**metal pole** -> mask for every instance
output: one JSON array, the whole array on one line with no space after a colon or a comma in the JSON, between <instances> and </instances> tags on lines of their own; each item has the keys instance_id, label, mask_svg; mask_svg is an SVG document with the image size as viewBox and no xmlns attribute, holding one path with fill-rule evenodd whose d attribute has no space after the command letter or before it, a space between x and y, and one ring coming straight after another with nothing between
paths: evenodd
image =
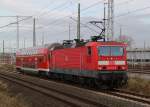
<instances>
[{"instance_id":1,"label":"metal pole","mask_svg":"<svg viewBox=\"0 0 150 107\"><path fill-rule=\"evenodd\" d=\"M144 51L146 48L146 42L144 40Z\"/></svg>"},{"instance_id":2,"label":"metal pole","mask_svg":"<svg viewBox=\"0 0 150 107\"><path fill-rule=\"evenodd\" d=\"M105 5L108 3L104 3L104 19L103 18L104 22L104 41L106 41L106 9Z\"/></svg>"},{"instance_id":3,"label":"metal pole","mask_svg":"<svg viewBox=\"0 0 150 107\"><path fill-rule=\"evenodd\" d=\"M5 44L3 39L3 56L5 52Z\"/></svg>"},{"instance_id":4,"label":"metal pole","mask_svg":"<svg viewBox=\"0 0 150 107\"><path fill-rule=\"evenodd\" d=\"M78 5L78 17L77 30L77 39L81 40L80 39L80 2Z\"/></svg>"},{"instance_id":5,"label":"metal pole","mask_svg":"<svg viewBox=\"0 0 150 107\"><path fill-rule=\"evenodd\" d=\"M107 32L108 36L112 37L111 38L112 41L114 37L114 0L108 0L108 23L107 30L108 34ZM109 39L109 38L108 37L108 39Z\"/></svg>"},{"instance_id":6,"label":"metal pole","mask_svg":"<svg viewBox=\"0 0 150 107\"><path fill-rule=\"evenodd\" d=\"M70 26L70 22L69 24L69 39L70 41L71 32L70 29L71 31Z\"/></svg>"},{"instance_id":7,"label":"metal pole","mask_svg":"<svg viewBox=\"0 0 150 107\"><path fill-rule=\"evenodd\" d=\"M33 20L33 47L37 46L36 45L36 38L35 25L35 17Z\"/></svg>"},{"instance_id":8,"label":"metal pole","mask_svg":"<svg viewBox=\"0 0 150 107\"><path fill-rule=\"evenodd\" d=\"M122 35L122 26L120 24L120 38Z\"/></svg>"},{"instance_id":9,"label":"metal pole","mask_svg":"<svg viewBox=\"0 0 150 107\"><path fill-rule=\"evenodd\" d=\"M143 61L144 57L143 59L144 54L144 50L142 48L141 53L141 71L143 71Z\"/></svg>"},{"instance_id":10,"label":"metal pole","mask_svg":"<svg viewBox=\"0 0 150 107\"><path fill-rule=\"evenodd\" d=\"M17 42L16 40L17 44L16 42L17 46L17 49L19 49L19 16L16 16L17 20L17 24L16 22L17 26Z\"/></svg>"},{"instance_id":11,"label":"metal pole","mask_svg":"<svg viewBox=\"0 0 150 107\"><path fill-rule=\"evenodd\" d=\"M42 46L44 46L44 33L43 31L42 40Z\"/></svg>"},{"instance_id":12,"label":"metal pole","mask_svg":"<svg viewBox=\"0 0 150 107\"><path fill-rule=\"evenodd\" d=\"M4 50L5 52L4 48L5 50L4 46L5 48L4 44L5 46L4 41L3 39L3 57L1 58L3 58L2 62L4 63L5 61L4 62L5 55L5 53Z\"/></svg>"},{"instance_id":13,"label":"metal pole","mask_svg":"<svg viewBox=\"0 0 150 107\"><path fill-rule=\"evenodd\" d=\"M108 0L108 13L107 20L108 18L107 23L107 39L109 42L110 34L110 0Z\"/></svg>"},{"instance_id":14,"label":"metal pole","mask_svg":"<svg viewBox=\"0 0 150 107\"><path fill-rule=\"evenodd\" d=\"M26 38L24 38L24 49L26 46Z\"/></svg>"},{"instance_id":15,"label":"metal pole","mask_svg":"<svg viewBox=\"0 0 150 107\"><path fill-rule=\"evenodd\" d=\"M114 37L114 0L111 0L111 29L112 41Z\"/></svg>"}]
</instances>

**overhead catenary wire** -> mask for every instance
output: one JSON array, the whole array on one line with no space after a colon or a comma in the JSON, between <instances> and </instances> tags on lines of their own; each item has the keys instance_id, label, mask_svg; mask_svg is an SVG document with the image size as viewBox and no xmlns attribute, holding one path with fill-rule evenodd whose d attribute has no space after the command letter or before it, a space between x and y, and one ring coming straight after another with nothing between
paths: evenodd
<instances>
[{"instance_id":1,"label":"overhead catenary wire","mask_svg":"<svg viewBox=\"0 0 150 107\"><path fill-rule=\"evenodd\" d=\"M0 29L4 28L11 25L16 24L23 21L27 20L32 18L32 16L29 16L25 18L15 22L10 23L6 25L0 27Z\"/></svg>"},{"instance_id":2,"label":"overhead catenary wire","mask_svg":"<svg viewBox=\"0 0 150 107\"><path fill-rule=\"evenodd\" d=\"M51 1L53 2L49 2L51 3L45 6L47 7L42 7L44 8L40 9L41 10L33 15L33 16L38 16L45 12L44 10L51 6L51 5L55 3L55 1ZM38 15L36 15L36 14L37 14Z\"/></svg>"},{"instance_id":3,"label":"overhead catenary wire","mask_svg":"<svg viewBox=\"0 0 150 107\"><path fill-rule=\"evenodd\" d=\"M82 11L81 12L88 10L88 9L93 7L97 5L99 5L97 4L103 1L100 1L96 3L91 4L93 5L88 6L85 8L81 9ZM132 12L133 11L129 12L115 16L115 18L125 16L129 14L131 14L140 10L135 10ZM65 18L63 17L59 18L52 22L46 25L47 26L53 24L57 22L62 18ZM41 28L45 28L45 26L43 27L39 27ZM69 17L68 15L66 16L64 17ZM56 9L57 11L57 8L54 9L53 7L54 10L53 11ZM14 23L10 23L10 25L12 24ZM142 11L141 9L140 11ZM42 14L44 14L43 12ZM144 10L145 10L145 9L144 8ZM9 25L8 24L8 26L9 26ZM87 26L88 26L88 25L87 24Z\"/></svg>"},{"instance_id":4,"label":"overhead catenary wire","mask_svg":"<svg viewBox=\"0 0 150 107\"><path fill-rule=\"evenodd\" d=\"M102 1L99 1L91 5L86 7L85 8L81 9L82 11L81 12L86 11L86 10L95 6L98 5L98 3L102 3L103 2L103 0ZM124 14L120 14L121 15L115 16L115 17L121 17L132 13L132 12L128 12ZM59 8L68 2L65 2L57 7L52 9L53 12L55 10ZM3 27L11 25L11 24L14 24L14 23L10 23L10 24L6 25L5 26L2 26L2 29ZM136 12L139 11L139 10L135 10L135 11L133 11L133 12ZM125 1L125 2L128 2L129 0ZM146 9L149 8L148 6ZM140 10L141 12L143 9ZM44 13L42 13L43 15ZM134 0L131 0L134 1ZM16 17L16 16L13 16ZM51 22L54 23L54 22ZM144 9L145 10L145 8ZM24 16L25 17L25 16ZM23 20L22 20L23 21ZM55 21L56 22L56 21ZM16 22L15 22L16 23ZM0 27L1 28L1 27Z\"/></svg>"},{"instance_id":5,"label":"overhead catenary wire","mask_svg":"<svg viewBox=\"0 0 150 107\"><path fill-rule=\"evenodd\" d=\"M81 8L81 12L88 10L88 9L93 7L97 5L99 5L99 3L104 3L104 1L102 0L100 1L99 1L88 6L82 9Z\"/></svg>"},{"instance_id":6,"label":"overhead catenary wire","mask_svg":"<svg viewBox=\"0 0 150 107\"><path fill-rule=\"evenodd\" d=\"M2 28L12 25L12 24L17 24L18 22L21 22L29 19L32 18L32 16L19 16L19 17L28 17L18 21L18 22L13 22L8 24L0 27L1 30ZM17 17L17 16L0 16L0 17ZM53 10L57 9L57 8L53 8ZM44 13L39 15L43 15ZM58 7L59 8L59 7Z\"/></svg>"},{"instance_id":7,"label":"overhead catenary wire","mask_svg":"<svg viewBox=\"0 0 150 107\"><path fill-rule=\"evenodd\" d=\"M38 14L38 18L45 16L47 14L49 14L54 11L63 7L68 4L68 0L67 2L64 2L56 7L55 7L52 9L46 12L44 12L39 15Z\"/></svg>"},{"instance_id":8,"label":"overhead catenary wire","mask_svg":"<svg viewBox=\"0 0 150 107\"><path fill-rule=\"evenodd\" d=\"M116 15L115 18L118 18L128 15L138 12L143 11L147 9L150 9L150 6L146 6L148 7L139 8L132 11L127 12L119 15Z\"/></svg>"},{"instance_id":9,"label":"overhead catenary wire","mask_svg":"<svg viewBox=\"0 0 150 107\"><path fill-rule=\"evenodd\" d=\"M127 1L120 2L115 4L115 7L120 7L118 6L124 5L128 3L130 3L136 0L125 0Z\"/></svg>"},{"instance_id":10,"label":"overhead catenary wire","mask_svg":"<svg viewBox=\"0 0 150 107\"><path fill-rule=\"evenodd\" d=\"M28 17L23 19L22 19L17 22L13 22L6 25L0 27L1 30L3 28L9 26L13 24L18 24L16 23L21 22L29 19L33 17L34 16L20 16L23 17ZM62 4L57 7L52 9L51 11L57 10L55 9L62 7L60 6L64 6L64 4L68 3L66 2ZM18 17L16 16L0 16L1 17ZM46 13L42 13L41 16L42 16Z\"/></svg>"},{"instance_id":11,"label":"overhead catenary wire","mask_svg":"<svg viewBox=\"0 0 150 107\"><path fill-rule=\"evenodd\" d=\"M97 33L99 32L97 31L96 30L92 28L87 25L80 22L82 26L83 26ZM76 22L78 21L72 17L68 17L71 19ZM52 25L51 24L55 23L55 21L50 23L46 26ZM37 27L37 29L39 29L44 28L42 27ZM43 27L45 28L45 26ZM56 19L56 21L57 21L57 20Z\"/></svg>"},{"instance_id":12,"label":"overhead catenary wire","mask_svg":"<svg viewBox=\"0 0 150 107\"><path fill-rule=\"evenodd\" d=\"M93 4L82 9L81 8L81 12L86 11L86 10L95 6L99 4L97 3L102 3L104 1L102 0L103 1L99 1ZM51 11L57 10L58 9L65 5L65 4L69 2L63 2L62 4L52 9ZM13 23L9 23L8 25L1 26L0 28L6 27L13 24L16 24L18 22L11 22ZM47 25L53 24L54 23L58 21L56 19L55 21ZM24 19L19 21L20 22L28 19L29 18L25 19L27 18ZM41 16L45 14L46 13L42 13L42 14L39 15ZM23 16L21 17L25 17L27 16ZM15 15L14 17L16 17ZM10 15L10 17L11 17L11 16ZM63 16L63 18L64 18L64 17ZM58 18L58 20L59 20L59 19ZM41 27L40 26L40 28L41 28Z\"/></svg>"},{"instance_id":13,"label":"overhead catenary wire","mask_svg":"<svg viewBox=\"0 0 150 107\"><path fill-rule=\"evenodd\" d=\"M82 25L90 30L95 31L93 32L99 33L99 32L92 28L88 26L87 25L80 22L81 26ZM71 17L69 18L72 19L72 20L77 22L77 20Z\"/></svg>"},{"instance_id":14,"label":"overhead catenary wire","mask_svg":"<svg viewBox=\"0 0 150 107\"><path fill-rule=\"evenodd\" d=\"M102 3L102 1L98 1L100 2L97 2L85 8L81 9L82 11L82 12L98 4L98 3ZM56 10L60 8L66 4L68 3L66 2L64 2L64 3L55 8L52 9L51 12ZM13 24L18 23L16 22L12 23L11 23L7 25L3 26L2 25L2 29L4 27L6 27ZM57 22L57 20L59 20L61 18L57 19L53 22L52 22L45 26L47 26ZM45 14L47 13L45 12L41 14L40 15L39 17L44 15ZM42 27L38 27L37 29L44 28ZM68 15L62 18L68 17L70 17ZM23 21L23 20L22 19L22 21ZM0 28L1 28L1 27L0 26Z\"/></svg>"},{"instance_id":15,"label":"overhead catenary wire","mask_svg":"<svg viewBox=\"0 0 150 107\"><path fill-rule=\"evenodd\" d=\"M81 12L83 12L89 9L90 8L94 7L95 6L100 4L98 3L103 3L103 0L102 0L100 1L99 1L90 5L86 7L81 9ZM63 6L65 6L63 5L67 3L66 1L65 3L60 5L61 6L57 6L59 7L57 8L58 7L54 8L54 10L53 9L51 10L49 11L51 12L55 10L59 9L60 8ZM43 12L43 14L44 14L44 13ZM49 14L49 13L48 12L48 14ZM74 12L74 14L75 14L75 13ZM42 15L41 14L41 16L42 16Z\"/></svg>"},{"instance_id":16,"label":"overhead catenary wire","mask_svg":"<svg viewBox=\"0 0 150 107\"><path fill-rule=\"evenodd\" d=\"M117 17L121 17L132 13L135 12L145 10L145 9L150 8L150 7L145 7L147 8L137 9L133 11L122 14L115 16L115 19ZM81 12L85 11L90 8L95 6L99 3L102 3L104 1L99 1L95 3L80 10L83 10ZM6 27L10 25L14 24L17 22L12 22L14 23L11 23L7 25L0 27L1 28ZM56 19L55 21L50 23L47 25L46 26L53 24L57 22L57 20L58 20L60 19ZM64 3L58 6L58 7L59 9L60 7L59 6L61 6L62 5L63 7L63 4L68 3L66 2ZM53 12L56 8L57 9L57 8L57 7L52 9ZM23 21L27 19L22 19L24 20L20 20ZM69 17L67 16L69 15L65 16L65 17ZM38 27L41 28L43 27ZM126 0L125 2L127 2ZM14 17L16 17L15 15ZM63 16L62 18L64 18ZM43 14L44 14L44 13L43 12ZM25 16L24 15L24 17L25 17ZM20 21L19 20L19 22L20 22Z\"/></svg>"},{"instance_id":17,"label":"overhead catenary wire","mask_svg":"<svg viewBox=\"0 0 150 107\"><path fill-rule=\"evenodd\" d=\"M45 26L39 27L39 28L44 28L46 27L53 24L52 24L59 23L60 21L63 22L63 21L59 20L65 17L62 17L60 18L58 17L59 18L49 23L46 23L47 25L44 25ZM115 16L115 18L121 18L122 17L130 14L135 13L135 9L134 12L131 11L131 12L127 12L127 13L125 13ZM83 12L99 4L98 3L97 4L96 3L93 3L92 5L88 6L86 8L81 9L81 12ZM93 28L93 27L90 27L87 24L83 24L86 25L86 28L90 29L89 28ZM52 12L50 10L48 14L50 14L56 10L53 10ZM69 15L65 16L66 18L69 17ZM44 14L42 13L44 16L47 15L47 14ZM61 8L57 8L62 10L62 7ZM74 18L75 20L74 21L77 20ZM93 31L93 30L90 30L90 31ZM138 12L139 10L137 11ZM122 3L123 4L123 3ZM94 4L95 4L95 5ZM64 6L63 6L64 7ZM57 9L56 9L57 10ZM145 10L145 9L144 9ZM142 11L142 10L141 10ZM48 12L48 11L47 11ZM48 21L49 22L49 21ZM8 25L9 26L9 25ZM88 27L87 27L88 26ZM89 27L89 28L88 27ZM38 28L37 28L38 29ZM95 29L94 29L95 30ZM89 30L88 31L89 31ZM95 31L94 32L95 32ZM97 31L96 32L97 32Z\"/></svg>"},{"instance_id":18,"label":"overhead catenary wire","mask_svg":"<svg viewBox=\"0 0 150 107\"><path fill-rule=\"evenodd\" d=\"M95 31L94 32L99 34L99 32L92 28L86 25L87 24L80 23L83 27L87 28L91 31ZM71 17L70 18L70 19L76 22L77 22L77 20ZM68 30L64 31L62 32L68 32ZM51 22L50 26L52 24Z\"/></svg>"},{"instance_id":19,"label":"overhead catenary wire","mask_svg":"<svg viewBox=\"0 0 150 107\"><path fill-rule=\"evenodd\" d=\"M41 27L36 28L38 29L45 28L46 27L57 22L58 21L62 18L71 17L68 15L65 16L60 18L57 18L56 20L49 23L45 26ZM94 3L91 5L81 9L81 14L83 11L87 11L86 10L95 6L99 4L97 3L103 3L103 0L97 2L95 3ZM75 14L75 13L74 12L74 14Z\"/></svg>"},{"instance_id":20,"label":"overhead catenary wire","mask_svg":"<svg viewBox=\"0 0 150 107\"><path fill-rule=\"evenodd\" d=\"M4 16L0 16L0 18L4 18L9 17L7 18L11 17L9 18L13 17L16 18L17 16ZM17 17L30 17L28 16L19 16Z\"/></svg>"},{"instance_id":21,"label":"overhead catenary wire","mask_svg":"<svg viewBox=\"0 0 150 107\"><path fill-rule=\"evenodd\" d=\"M51 13L50 15L55 18L56 17L58 16L54 14L56 13ZM69 7L63 7L62 9L61 7L61 12L65 10L65 9ZM58 14L62 14L59 12L58 12ZM62 15L58 15L60 16ZM38 17L38 19L39 19L39 18Z\"/></svg>"},{"instance_id":22,"label":"overhead catenary wire","mask_svg":"<svg viewBox=\"0 0 150 107\"><path fill-rule=\"evenodd\" d=\"M120 26L121 24L119 22L118 23L116 19L119 18L132 14L142 11L147 10L145 9L150 9L150 6L146 6L148 7L139 8L125 13L114 16L115 20L114 18L115 21L113 22Z\"/></svg>"}]
</instances>

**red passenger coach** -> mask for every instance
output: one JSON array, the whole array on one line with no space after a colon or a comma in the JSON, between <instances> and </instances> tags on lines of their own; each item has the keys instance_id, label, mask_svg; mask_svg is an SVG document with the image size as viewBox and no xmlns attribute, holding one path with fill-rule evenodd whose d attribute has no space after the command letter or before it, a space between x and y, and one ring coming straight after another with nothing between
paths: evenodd
<instances>
[{"instance_id":1,"label":"red passenger coach","mask_svg":"<svg viewBox=\"0 0 150 107\"><path fill-rule=\"evenodd\" d=\"M24 49L19 50L16 54L17 58L16 56L16 67L18 71L33 71L35 73L39 73L40 70L41 72L44 71L49 72L49 61L48 54L49 52L47 48L41 47L36 48L38 47L34 48L30 48Z\"/></svg>"},{"instance_id":2,"label":"red passenger coach","mask_svg":"<svg viewBox=\"0 0 150 107\"><path fill-rule=\"evenodd\" d=\"M126 84L127 80L127 61L126 44L118 42L88 42L86 43L80 44L76 43L62 44L55 43L48 46L39 48L35 48L23 49L17 52L16 65L17 70L20 71L33 71L33 72L41 74L42 73L48 75L49 77L56 78L61 78L61 79L77 81L83 83L99 86L99 87L104 86L108 86L112 88L116 87L120 87L125 84Z\"/></svg>"}]
</instances>

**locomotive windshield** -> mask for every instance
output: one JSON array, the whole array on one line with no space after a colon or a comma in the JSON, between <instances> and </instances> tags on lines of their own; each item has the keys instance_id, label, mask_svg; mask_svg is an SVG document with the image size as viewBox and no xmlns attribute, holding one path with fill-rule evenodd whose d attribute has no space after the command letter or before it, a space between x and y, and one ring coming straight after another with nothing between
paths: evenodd
<instances>
[{"instance_id":1,"label":"locomotive windshield","mask_svg":"<svg viewBox=\"0 0 150 107\"><path fill-rule=\"evenodd\" d=\"M102 47L98 47L98 52L99 56L123 56L124 50L124 48L119 46L100 46Z\"/></svg>"}]
</instances>

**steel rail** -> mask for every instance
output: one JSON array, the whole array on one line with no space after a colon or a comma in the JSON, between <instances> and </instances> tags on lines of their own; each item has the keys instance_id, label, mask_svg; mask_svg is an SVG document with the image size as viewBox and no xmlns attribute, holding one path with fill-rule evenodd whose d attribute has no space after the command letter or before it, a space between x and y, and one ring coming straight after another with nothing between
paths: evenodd
<instances>
[{"instance_id":1,"label":"steel rail","mask_svg":"<svg viewBox=\"0 0 150 107\"><path fill-rule=\"evenodd\" d=\"M5 74L1 72L0 73L0 78L6 79L7 80L18 84L28 88L32 90L36 91L50 97L54 97L53 98L63 102L69 105L74 106L80 106L84 107L85 105L85 107L89 106L96 107L98 106L107 107L107 106L102 105L99 103L86 99L83 98L79 96L74 96L61 91L55 90L49 87L46 87L42 85L35 83L29 81L21 78L16 77L6 74Z\"/></svg>"},{"instance_id":2,"label":"steel rail","mask_svg":"<svg viewBox=\"0 0 150 107\"><path fill-rule=\"evenodd\" d=\"M124 98L126 99L135 101L143 103L150 105L150 97L148 96L141 95L139 94L126 91L117 89L114 89L114 91L110 91L106 93L119 97Z\"/></svg>"}]
</instances>

